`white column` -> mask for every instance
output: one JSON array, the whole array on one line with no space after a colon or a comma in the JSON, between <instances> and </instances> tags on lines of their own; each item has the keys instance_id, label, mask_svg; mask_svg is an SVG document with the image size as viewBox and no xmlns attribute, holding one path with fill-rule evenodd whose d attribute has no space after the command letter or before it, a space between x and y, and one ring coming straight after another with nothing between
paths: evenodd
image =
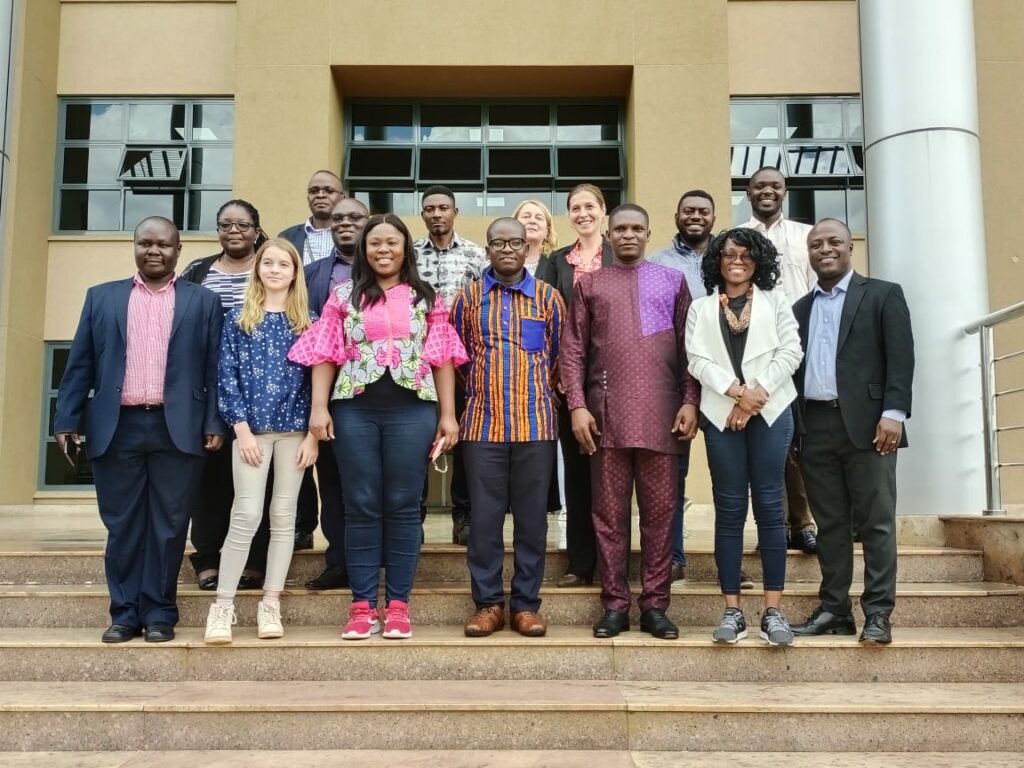
<instances>
[{"instance_id":1,"label":"white column","mask_svg":"<svg viewBox=\"0 0 1024 768\"><path fill-rule=\"evenodd\" d=\"M974 514L984 509L985 493L978 339L964 336L962 326L988 312L987 271L981 182L973 8L972 0L860 0L859 7L870 275L900 283L905 290L913 322L916 362L912 417L908 424L909 448L898 453L899 514Z\"/></svg>"}]
</instances>

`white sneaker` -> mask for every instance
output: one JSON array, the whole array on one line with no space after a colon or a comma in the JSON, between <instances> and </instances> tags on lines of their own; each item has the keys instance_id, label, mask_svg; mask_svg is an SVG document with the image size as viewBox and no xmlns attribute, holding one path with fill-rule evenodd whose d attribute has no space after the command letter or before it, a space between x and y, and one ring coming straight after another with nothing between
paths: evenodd
<instances>
[{"instance_id":1,"label":"white sneaker","mask_svg":"<svg viewBox=\"0 0 1024 768\"><path fill-rule=\"evenodd\" d=\"M257 608L257 623L258 627L257 636L260 639L272 639L281 638L284 633L279 604L270 604L260 601Z\"/></svg>"},{"instance_id":2,"label":"white sneaker","mask_svg":"<svg viewBox=\"0 0 1024 768\"><path fill-rule=\"evenodd\" d=\"M215 603L210 606L207 621L204 639L205 643L215 645L232 643L232 625L236 624L237 620L233 606L222 607Z\"/></svg>"}]
</instances>

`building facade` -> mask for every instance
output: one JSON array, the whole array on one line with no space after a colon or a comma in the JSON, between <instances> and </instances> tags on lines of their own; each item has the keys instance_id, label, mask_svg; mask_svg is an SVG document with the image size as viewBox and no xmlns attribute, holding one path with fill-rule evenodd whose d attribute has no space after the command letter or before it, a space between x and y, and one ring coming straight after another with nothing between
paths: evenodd
<instances>
[{"instance_id":1,"label":"building facade","mask_svg":"<svg viewBox=\"0 0 1024 768\"><path fill-rule=\"evenodd\" d=\"M24 0L15 2L9 150L0 263L0 504L88 495L88 470L66 467L48 433L53 398L87 286L131 274L131 230L141 217L155 212L175 219L185 232L181 264L218 250L212 219L220 203L234 196L253 201L271 234L306 218L304 186L314 169L333 168L371 208L395 210L420 234L417 191L432 183L450 184L459 196L458 232L480 242L488 222L528 196L550 201L563 244L571 232L564 217L566 189L583 180L600 184L611 202L636 201L652 212L652 248L669 242L679 193L695 187L711 191L718 204L717 228L745 220L744 179L761 164L781 164L790 179L789 216L808 221L828 215L847 220L856 235L855 265L871 272L865 205L857 4L852 0L525 0L511 5L452 0L442 3L237 0ZM1017 216L1016 177L1024 168L1018 147L1024 107L1016 91L1024 76L1024 5L1014 0L975 0L975 20L985 215L990 308L1019 301L1024 287L1020 258L1007 243ZM711 498L702 447L693 452L690 495L700 501ZM1023 473L1004 480L1004 499L1024 502ZM1009 328L998 341L1009 350L1024 343L1024 334ZM1024 423L1024 407L1008 401L1000 417ZM1024 458L1024 439L1006 436L1004 450Z\"/></svg>"}]
</instances>

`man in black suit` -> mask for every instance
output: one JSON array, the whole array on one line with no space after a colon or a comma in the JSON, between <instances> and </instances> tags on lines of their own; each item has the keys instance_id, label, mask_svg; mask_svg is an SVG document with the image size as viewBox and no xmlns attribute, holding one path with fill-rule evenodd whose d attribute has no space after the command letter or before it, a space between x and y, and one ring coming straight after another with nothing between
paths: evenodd
<instances>
[{"instance_id":1,"label":"man in black suit","mask_svg":"<svg viewBox=\"0 0 1024 768\"><path fill-rule=\"evenodd\" d=\"M160 216L143 219L134 233L136 276L89 288L58 395L54 426L57 443L73 461L81 442L79 428L84 413L87 451L92 464L100 516L108 532L104 562L112 623L102 636L103 643L125 642L145 631L147 642L171 641L178 618L176 584L184 549L189 519L206 452L220 449L226 429L217 411L217 364L223 313L218 295L195 283L176 280L174 270L182 247L176 224Z\"/></svg>"},{"instance_id":2,"label":"man in black suit","mask_svg":"<svg viewBox=\"0 0 1024 768\"><path fill-rule=\"evenodd\" d=\"M908 446L904 423L911 409L914 350L909 311L900 285L858 275L851 266L852 246L850 230L840 221L828 218L820 220L808 235L809 260L818 278L817 286L793 306L806 356L796 376L804 425L798 458L818 530L821 604L804 624L792 626L796 635L856 634L849 593L853 571L852 527L856 526L862 536L866 583L860 603L867 619L859 641L884 645L891 642L890 614L894 608L897 560L895 521L897 448Z\"/></svg>"},{"instance_id":3,"label":"man in black suit","mask_svg":"<svg viewBox=\"0 0 1024 768\"><path fill-rule=\"evenodd\" d=\"M307 268L320 261L332 261L331 257L334 252L333 236L330 216L335 205L346 196L340 179L334 172L327 170L317 170L311 177L307 185L307 201L311 216L305 221L285 229L277 235L293 243ZM309 467L304 475L297 503L294 551L313 549L313 534L318 524L317 489L313 479L313 470ZM321 506L325 502L321 494Z\"/></svg>"},{"instance_id":4,"label":"man in black suit","mask_svg":"<svg viewBox=\"0 0 1024 768\"><path fill-rule=\"evenodd\" d=\"M305 267L304 273L308 292L310 309L318 315L322 314L324 306L338 284L350 278L355 252L369 217L368 208L357 199L344 197L334 206L330 218L334 249L332 257L319 260ZM320 501L320 525L328 544L325 556L325 570L318 576L305 582L307 588L315 590L338 589L349 586L345 556L344 508L339 468L331 441L320 441L316 467Z\"/></svg>"}]
</instances>

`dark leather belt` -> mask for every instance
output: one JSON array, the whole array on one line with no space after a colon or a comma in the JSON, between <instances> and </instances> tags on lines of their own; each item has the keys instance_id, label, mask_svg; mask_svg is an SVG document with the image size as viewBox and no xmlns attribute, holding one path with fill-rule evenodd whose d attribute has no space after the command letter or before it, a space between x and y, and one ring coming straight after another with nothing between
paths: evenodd
<instances>
[{"instance_id":1,"label":"dark leather belt","mask_svg":"<svg viewBox=\"0 0 1024 768\"><path fill-rule=\"evenodd\" d=\"M147 404L133 405L121 406L124 408L134 409L148 411L154 411L163 410L165 404L161 403L157 403L155 404Z\"/></svg>"},{"instance_id":2,"label":"dark leather belt","mask_svg":"<svg viewBox=\"0 0 1024 768\"><path fill-rule=\"evenodd\" d=\"M808 406L822 407L826 408L839 409L840 404L838 399L828 400L811 400L809 399L805 401Z\"/></svg>"}]
</instances>

